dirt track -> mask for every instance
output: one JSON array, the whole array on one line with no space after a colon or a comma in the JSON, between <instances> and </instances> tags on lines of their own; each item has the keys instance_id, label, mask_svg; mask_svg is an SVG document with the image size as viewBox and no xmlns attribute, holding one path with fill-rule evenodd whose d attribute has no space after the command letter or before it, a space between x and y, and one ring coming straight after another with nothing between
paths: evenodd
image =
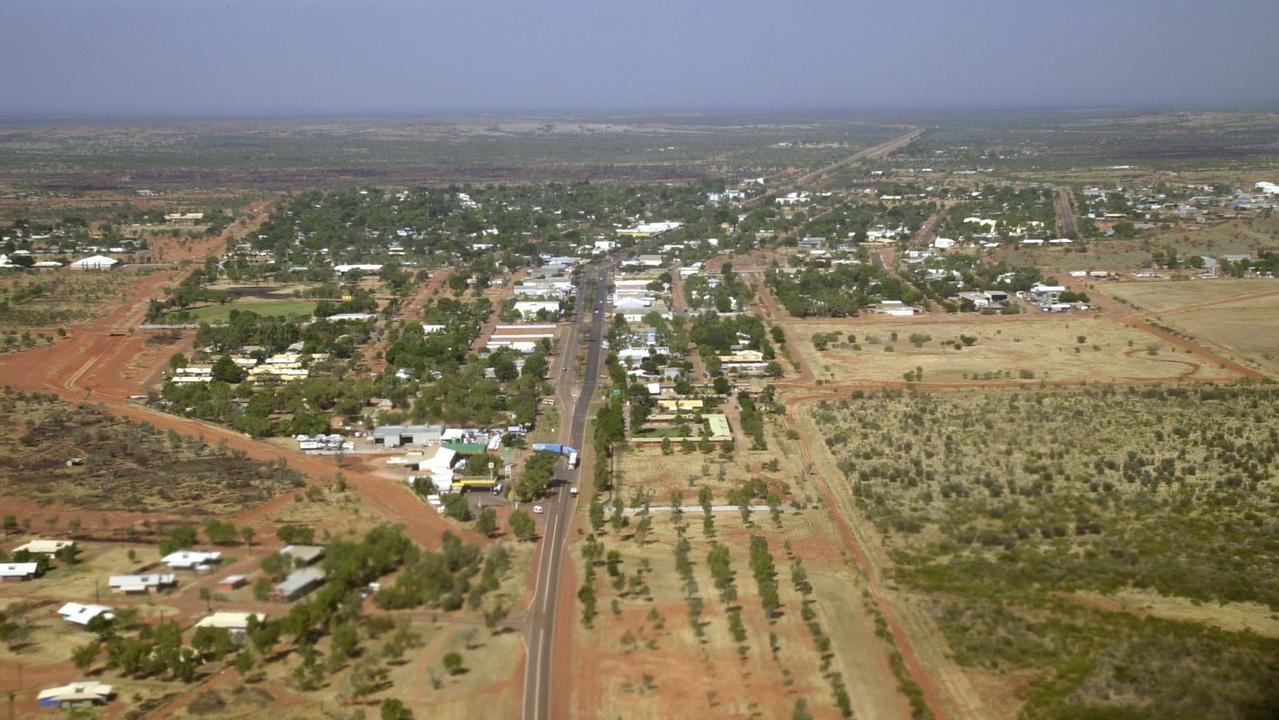
<instances>
[{"instance_id":1,"label":"dirt track","mask_svg":"<svg viewBox=\"0 0 1279 720\"><path fill-rule=\"evenodd\" d=\"M1059 188L1056 194L1055 208L1058 234L1059 237L1072 237L1077 234L1078 226L1074 210L1073 197L1069 189Z\"/></svg>"}]
</instances>

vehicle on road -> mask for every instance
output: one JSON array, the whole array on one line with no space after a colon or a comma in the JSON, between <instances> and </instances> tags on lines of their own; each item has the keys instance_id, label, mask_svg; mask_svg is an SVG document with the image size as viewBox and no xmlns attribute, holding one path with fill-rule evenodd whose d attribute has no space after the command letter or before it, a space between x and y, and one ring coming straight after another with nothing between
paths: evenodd
<instances>
[{"instance_id":1,"label":"vehicle on road","mask_svg":"<svg viewBox=\"0 0 1279 720\"><path fill-rule=\"evenodd\" d=\"M570 490L570 494L573 498L578 496L578 488L576 487L571 487Z\"/></svg>"},{"instance_id":2,"label":"vehicle on road","mask_svg":"<svg viewBox=\"0 0 1279 720\"><path fill-rule=\"evenodd\" d=\"M541 505L533 505L532 511L536 514L542 514L544 511L544 507Z\"/></svg>"}]
</instances>

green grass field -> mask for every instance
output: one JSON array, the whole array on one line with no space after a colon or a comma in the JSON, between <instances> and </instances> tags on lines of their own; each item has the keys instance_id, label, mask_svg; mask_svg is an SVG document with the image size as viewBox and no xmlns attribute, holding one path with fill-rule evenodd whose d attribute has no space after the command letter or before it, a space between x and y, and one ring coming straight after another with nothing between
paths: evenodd
<instances>
[{"instance_id":1,"label":"green grass field","mask_svg":"<svg viewBox=\"0 0 1279 720\"><path fill-rule=\"evenodd\" d=\"M277 301L248 301L206 306L187 310L169 313L163 317L165 322L197 322L216 323L228 321L231 310L248 311L261 315L285 317L292 316L309 316L314 312L316 305L315 301L293 300L281 300Z\"/></svg>"}]
</instances>

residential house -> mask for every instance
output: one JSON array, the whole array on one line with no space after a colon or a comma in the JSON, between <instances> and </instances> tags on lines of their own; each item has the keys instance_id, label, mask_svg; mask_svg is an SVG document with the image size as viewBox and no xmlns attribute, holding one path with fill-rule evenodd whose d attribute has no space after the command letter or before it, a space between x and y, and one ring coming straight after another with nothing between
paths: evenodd
<instances>
[{"instance_id":1,"label":"residential house","mask_svg":"<svg viewBox=\"0 0 1279 720\"><path fill-rule=\"evenodd\" d=\"M74 540L35 539L30 541L25 544L15 548L12 552L16 553L25 551L32 554L51 556L55 555L60 551L68 547L74 548L76 544Z\"/></svg>"},{"instance_id":2,"label":"residential house","mask_svg":"<svg viewBox=\"0 0 1279 720\"><path fill-rule=\"evenodd\" d=\"M20 563L0 563L0 582L19 582L33 579L39 571L39 563L33 562L24 562Z\"/></svg>"},{"instance_id":3,"label":"residential house","mask_svg":"<svg viewBox=\"0 0 1279 720\"><path fill-rule=\"evenodd\" d=\"M316 545L297 545L289 544L280 550L279 554L290 558L294 566L308 566L313 564L323 558L325 551L324 546Z\"/></svg>"},{"instance_id":4,"label":"residential house","mask_svg":"<svg viewBox=\"0 0 1279 720\"><path fill-rule=\"evenodd\" d=\"M232 638L237 641L242 640L246 634L251 621L255 620L260 623L266 620L267 616L263 613L219 611L207 616L196 623L195 628L204 628L204 627L227 630Z\"/></svg>"},{"instance_id":5,"label":"residential house","mask_svg":"<svg viewBox=\"0 0 1279 720\"><path fill-rule=\"evenodd\" d=\"M898 317L907 317L922 313L922 309L912 306L906 305L904 302L895 300L886 300L866 308L868 313Z\"/></svg>"},{"instance_id":6,"label":"residential house","mask_svg":"<svg viewBox=\"0 0 1279 720\"><path fill-rule=\"evenodd\" d=\"M322 568L307 567L295 571L274 587L270 595L271 599L278 601L292 601L302 597L316 589L325 582L326 572Z\"/></svg>"},{"instance_id":7,"label":"residential house","mask_svg":"<svg viewBox=\"0 0 1279 720\"><path fill-rule=\"evenodd\" d=\"M101 616L105 620L112 620L115 616L111 609L107 606L95 604L83 604L75 602L67 602L58 610L58 614L66 621L81 626L86 626L95 618Z\"/></svg>"},{"instance_id":8,"label":"residential house","mask_svg":"<svg viewBox=\"0 0 1279 720\"><path fill-rule=\"evenodd\" d=\"M109 576L108 587L114 592L124 594L146 594L153 591L159 592L176 586L176 574L166 574L152 573L131 575Z\"/></svg>"},{"instance_id":9,"label":"residential house","mask_svg":"<svg viewBox=\"0 0 1279 720\"><path fill-rule=\"evenodd\" d=\"M74 709L102 705L114 698L115 693L113 687L96 681L81 681L39 691L37 698L38 704L43 707L53 707L65 709Z\"/></svg>"},{"instance_id":10,"label":"residential house","mask_svg":"<svg viewBox=\"0 0 1279 720\"><path fill-rule=\"evenodd\" d=\"M120 264L120 261L113 258L101 255L95 255L72 262L70 268L74 270L109 270L113 269Z\"/></svg>"},{"instance_id":11,"label":"residential house","mask_svg":"<svg viewBox=\"0 0 1279 720\"><path fill-rule=\"evenodd\" d=\"M162 557L161 562L172 569L194 570L198 572L206 571L221 560L222 554L217 551L197 551L182 549Z\"/></svg>"}]
</instances>

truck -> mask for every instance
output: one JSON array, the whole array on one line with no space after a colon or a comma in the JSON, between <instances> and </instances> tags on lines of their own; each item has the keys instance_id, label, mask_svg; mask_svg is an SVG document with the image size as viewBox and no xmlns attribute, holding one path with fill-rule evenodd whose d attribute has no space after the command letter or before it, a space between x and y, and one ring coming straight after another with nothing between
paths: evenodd
<instances>
[{"instance_id":1,"label":"truck","mask_svg":"<svg viewBox=\"0 0 1279 720\"><path fill-rule=\"evenodd\" d=\"M534 452L548 452L558 454L566 457L569 468L577 468L579 463L579 455L578 451L570 446L552 443L535 443L531 446Z\"/></svg>"}]
</instances>

